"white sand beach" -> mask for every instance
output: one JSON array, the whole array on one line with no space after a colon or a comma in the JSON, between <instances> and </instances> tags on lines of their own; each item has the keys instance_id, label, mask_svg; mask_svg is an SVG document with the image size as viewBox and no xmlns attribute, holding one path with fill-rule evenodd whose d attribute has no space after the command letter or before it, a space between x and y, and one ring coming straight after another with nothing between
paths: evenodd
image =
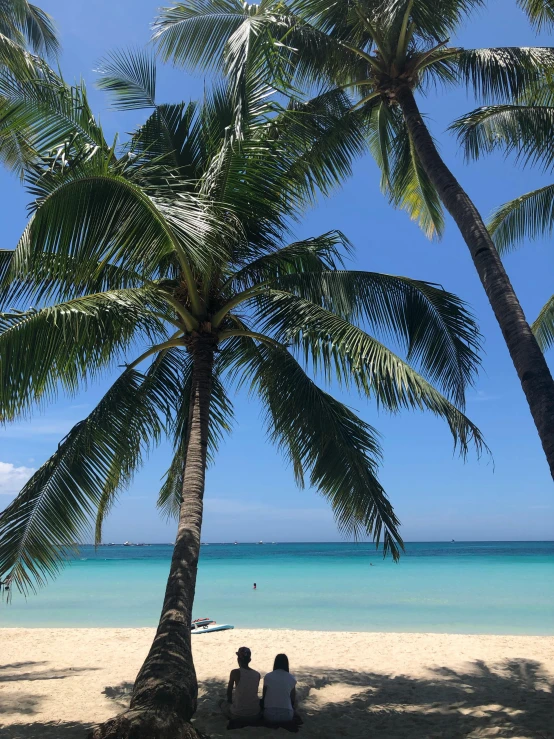
<instances>
[{"instance_id":1,"label":"white sand beach","mask_svg":"<svg viewBox=\"0 0 554 739\"><path fill-rule=\"evenodd\" d=\"M554 735L554 637L325 632L238 629L193 637L194 653L201 689L196 725L212 737L260 738L286 736L285 730L250 728L227 733L225 720L217 713L217 700L223 696L229 670L234 666L234 651L245 644L253 650L253 666L262 673L270 670L275 653L286 651L298 681L298 693L305 722L299 733L304 739L371 736L391 739L486 738L551 739ZM126 705L132 682L146 654L153 635L152 629L38 629L1 629L0 690L0 736L4 739L83 739L89 726L114 714Z\"/></svg>"}]
</instances>

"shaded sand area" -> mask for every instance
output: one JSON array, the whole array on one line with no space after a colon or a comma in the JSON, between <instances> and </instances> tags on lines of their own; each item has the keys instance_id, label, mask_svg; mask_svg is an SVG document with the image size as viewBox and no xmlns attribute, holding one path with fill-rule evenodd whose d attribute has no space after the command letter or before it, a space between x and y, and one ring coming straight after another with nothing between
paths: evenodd
<instances>
[{"instance_id":1,"label":"shaded sand area","mask_svg":"<svg viewBox=\"0 0 554 739\"><path fill-rule=\"evenodd\" d=\"M196 725L212 737L247 739L288 736L284 730L253 728L227 732L225 720L217 713L217 702L224 694L228 672L234 665L234 651L243 644L253 649L253 666L262 673L271 670L273 657L281 650L287 653L298 682L299 708L306 722L299 732L305 739L372 736L390 739L486 738L550 739L554 738L554 637L494 636L327 632L240 629L192 637L201 690ZM0 738L5 739L83 739L90 724L111 716L126 705L133 680L145 656L153 635L152 629L2 629L0 660Z\"/></svg>"}]
</instances>

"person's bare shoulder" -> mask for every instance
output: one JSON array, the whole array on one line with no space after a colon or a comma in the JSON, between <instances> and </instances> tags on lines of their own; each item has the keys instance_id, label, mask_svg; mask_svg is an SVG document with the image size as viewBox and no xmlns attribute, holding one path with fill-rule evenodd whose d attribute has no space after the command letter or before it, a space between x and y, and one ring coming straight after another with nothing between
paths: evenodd
<instances>
[{"instance_id":1,"label":"person's bare shoulder","mask_svg":"<svg viewBox=\"0 0 554 739\"><path fill-rule=\"evenodd\" d=\"M240 669L236 668L232 670L231 669L230 678L230 679L234 679L237 683L240 678Z\"/></svg>"}]
</instances>

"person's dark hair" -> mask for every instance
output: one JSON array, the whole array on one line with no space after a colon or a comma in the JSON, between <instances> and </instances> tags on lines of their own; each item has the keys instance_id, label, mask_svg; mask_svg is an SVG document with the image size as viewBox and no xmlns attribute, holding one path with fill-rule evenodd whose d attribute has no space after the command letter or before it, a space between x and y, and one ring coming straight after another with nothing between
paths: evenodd
<instances>
[{"instance_id":1,"label":"person's dark hair","mask_svg":"<svg viewBox=\"0 0 554 739\"><path fill-rule=\"evenodd\" d=\"M289 661L287 655L281 653L276 656L274 663L273 669L276 670L280 669L285 671L289 673Z\"/></svg>"}]
</instances>

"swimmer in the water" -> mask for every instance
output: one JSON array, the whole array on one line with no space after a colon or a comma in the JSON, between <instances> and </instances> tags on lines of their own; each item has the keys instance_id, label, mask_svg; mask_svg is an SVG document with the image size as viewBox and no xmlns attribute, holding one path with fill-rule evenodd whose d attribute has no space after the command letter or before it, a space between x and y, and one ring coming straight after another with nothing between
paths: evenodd
<instances>
[{"instance_id":1,"label":"swimmer in the water","mask_svg":"<svg viewBox=\"0 0 554 739\"><path fill-rule=\"evenodd\" d=\"M255 590L257 589L257 585L255 582L253 585L253 589Z\"/></svg>"}]
</instances>

